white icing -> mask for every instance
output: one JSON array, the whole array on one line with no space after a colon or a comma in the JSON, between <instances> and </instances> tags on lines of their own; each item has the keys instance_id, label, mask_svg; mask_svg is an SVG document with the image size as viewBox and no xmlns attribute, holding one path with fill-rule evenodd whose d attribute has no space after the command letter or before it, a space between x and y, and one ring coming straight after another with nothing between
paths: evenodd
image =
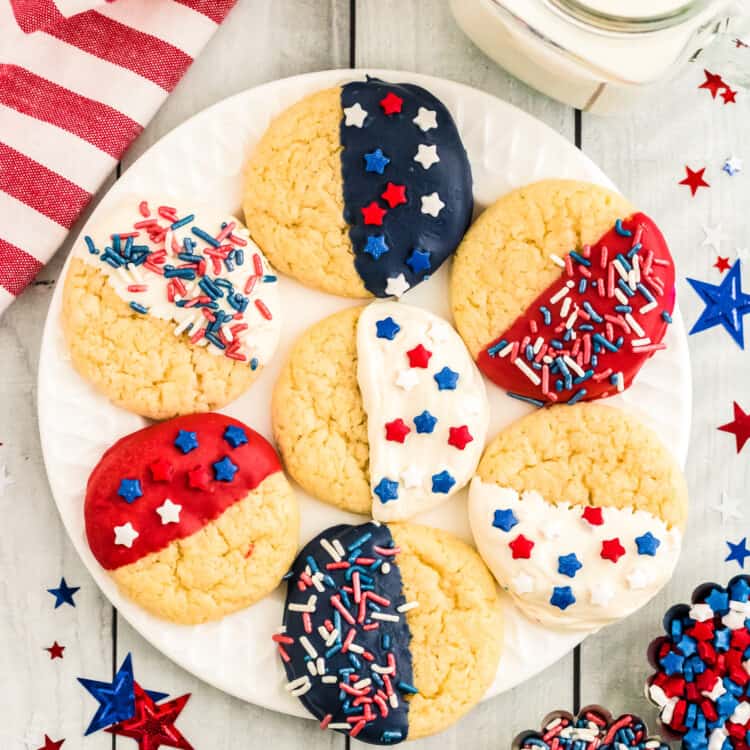
<instances>
[{"instance_id":1,"label":"white icing","mask_svg":"<svg viewBox=\"0 0 750 750\"><path fill-rule=\"evenodd\" d=\"M476 476L470 486L468 507L470 524L478 550L501 586L506 587L523 613L544 625L575 629L595 629L626 616L642 606L670 579L680 553L681 535L677 529L669 529L662 520L645 511L602 507L603 525L592 525L582 518L583 508L563 502L555 504L548 502L537 492L529 491L520 496L515 490L484 482ZM554 587L570 587L577 601L563 610L549 603ZM509 544L521 534L535 544L528 559L514 559ZM574 553L582 566L572 578L558 572L558 557ZM616 563L601 557L602 543L617 537L625 552ZM639 554L635 539L650 531L660 542L654 555ZM508 532L493 526L495 510L511 510L517 522ZM522 594L512 584L520 573L533 579L533 589ZM560 535L550 539L542 531L555 523L560 529Z\"/></svg>"},{"instance_id":2,"label":"white icing","mask_svg":"<svg viewBox=\"0 0 750 750\"><path fill-rule=\"evenodd\" d=\"M106 274L110 285L121 299L128 303L136 303L148 309L147 315L174 322L174 334L188 339L208 323L200 308L178 306L167 298L167 287L170 280L142 265L128 264L117 269L102 260L105 248L112 245L111 235L139 230L139 236L134 239L135 246L147 246L150 252L167 249L166 264L176 267L185 263L173 252L172 237L179 252L184 252L183 239L189 238L197 242L192 254L203 255L204 248L211 247L190 230L195 225L214 237L219 233L223 222L236 224L232 234L247 242L246 246L233 245L243 251L244 263L229 271L223 263L217 275L208 256L207 273L211 279L222 278L230 282L235 290L247 297L248 304L241 318L223 324L222 331L229 343L235 338L241 343L234 353L243 356L247 366L260 366L269 361L278 345L281 323L281 306L274 272L239 220L214 207L205 205L198 207L183 206L168 200L148 199L150 216L146 218L139 211L140 198L131 195L121 201L115 209L98 219L88 233L100 253L92 255L83 236L75 249L76 255ZM194 213L194 222L168 232L163 241L153 242L145 229L135 230L133 224L155 218L163 228L172 222L159 216L156 209L161 205L173 205L180 218ZM198 285L199 278L194 281L182 279L186 292L184 296L177 294L176 300L193 298L204 293ZM262 273L249 293L244 292L249 279L256 275L253 257L259 256ZM234 315L238 312L227 301L227 294L224 288L224 295L215 300L223 312ZM213 354L223 356L225 351L203 338L195 344L204 347ZM145 285L145 291L129 291L128 286ZM231 332L230 328L244 324L248 326L244 331ZM271 320L266 318L256 301L270 312ZM221 244L232 244L227 240Z\"/></svg>"},{"instance_id":3,"label":"white icing","mask_svg":"<svg viewBox=\"0 0 750 750\"><path fill-rule=\"evenodd\" d=\"M440 504L466 484L474 473L484 445L489 419L489 409L483 380L458 334L446 323L425 310L392 301L374 302L361 312L357 330L358 382L368 420L370 479L373 492L373 517L379 521L404 520ZM386 440L385 424L401 418L410 430L402 443ZM398 482L398 498L383 503L374 490L383 478ZM446 366L459 374L454 390L439 390L434 376ZM432 353L426 368L411 367L407 353L420 344ZM456 481L447 494L432 492L432 476L448 471ZM462 450L448 443L451 427L456 428L466 426L472 438ZM392 340L377 337L376 322L391 317L400 328ZM418 433L413 419L425 411L438 419L432 433ZM417 382L407 391L398 384L405 370L415 374Z\"/></svg>"}]
</instances>

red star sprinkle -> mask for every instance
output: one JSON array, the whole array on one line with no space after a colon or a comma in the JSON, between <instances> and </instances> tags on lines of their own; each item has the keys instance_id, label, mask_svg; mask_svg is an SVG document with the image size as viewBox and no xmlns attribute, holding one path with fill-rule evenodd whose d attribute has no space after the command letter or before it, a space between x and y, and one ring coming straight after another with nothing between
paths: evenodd
<instances>
[{"instance_id":1,"label":"red star sprinkle","mask_svg":"<svg viewBox=\"0 0 750 750\"><path fill-rule=\"evenodd\" d=\"M729 257L717 256L717 261L712 265L722 273L729 270L731 266L729 262Z\"/></svg>"},{"instance_id":2,"label":"red star sprinkle","mask_svg":"<svg viewBox=\"0 0 750 750\"><path fill-rule=\"evenodd\" d=\"M388 181L386 190L381 194L381 198L386 201L391 208L394 208L399 205L407 203L406 194L406 187L403 185L397 185Z\"/></svg>"},{"instance_id":3,"label":"red star sprinkle","mask_svg":"<svg viewBox=\"0 0 750 750\"><path fill-rule=\"evenodd\" d=\"M744 412L737 402L733 402L734 414L734 420L730 422L718 427L719 430L734 434L736 441L736 452L740 453L745 444L750 438L750 414Z\"/></svg>"},{"instance_id":4,"label":"red star sprinkle","mask_svg":"<svg viewBox=\"0 0 750 750\"><path fill-rule=\"evenodd\" d=\"M611 539L602 541L601 557L615 563L626 553L618 538Z\"/></svg>"},{"instance_id":5,"label":"red star sprinkle","mask_svg":"<svg viewBox=\"0 0 750 750\"><path fill-rule=\"evenodd\" d=\"M736 103L736 96L738 92L734 90L727 86L721 94L724 104L732 103Z\"/></svg>"},{"instance_id":6,"label":"red star sprinkle","mask_svg":"<svg viewBox=\"0 0 750 750\"><path fill-rule=\"evenodd\" d=\"M403 99L392 92L390 92L380 101L380 105L386 115L391 115L402 112Z\"/></svg>"},{"instance_id":7,"label":"red star sprinkle","mask_svg":"<svg viewBox=\"0 0 750 750\"><path fill-rule=\"evenodd\" d=\"M386 436L386 440L400 443L404 443L405 438L411 430L400 417L394 420L385 424Z\"/></svg>"},{"instance_id":8,"label":"red star sprinkle","mask_svg":"<svg viewBox=\"0 0 750 750\"><path fill-rule=\"evenodd\" d=\"M382 208L373 200L369 205L362 208L361 210L364 220L365 225L374 225L381 226L383 222L383 218L387 212L387 210Z\"/></svg>"},{"instance_id":9,"label":"red star sprinkle","mask_svg":"<svg viewBox=\"0 0 750 750\"><path fill-rule=\"evenodd\" d=\"M150 464L150 470L154 481L159 482L168 482L172 480L174 471L173 465L163 457Z\"/></svg>"},{"instance_id":10,"label":"red star sprinkle","mask_svg":"<svg viewBox=\"0 0 750 750\"><path fill-rule=\"evenodd\" d=\"M681 185L686 185L690 187L691 193L694 197L699 188L704 187L710 187L710 184L703 179L706 167L696 171L691 170L688 166L685 166L687 177L678 183Z\"/></svg>"},{"instance_id":11,"label":"red star sprinkle","mask_svg":"<svg viewBox=\"0 0 750 750\"><path fill-rule=\"evenodd\" d=\"M513 559L529 559L531 555L531 552L534 546L534 542L526 538L523 534L519 534L514 540L510 542L508 546L511 548Z\"/></svg>"},{"instance_id":12,"label":"red star sprinkle","mask_svg":"<svg viewBox=\"0 0 750 750\"><path fill-rule=\"evenodd\" d=\"M64 658L63 653L66 647L62 646L55 641L52 646L43 649L49 652L51 660Z\"/></svg>"},{"instance_id":13,"label":"red star sprinkle","mask_svg":"<svg viewBox=\"0 0 750 750\"><path fill-rule=\"evenodd\" d=\"M582 518L591 525L596 526L603 525L604 522L601 507L587 506L582 514Z\"/></svg>"},{"instance_id":14,"label":"red star sprinkle","mask_svg":"<svg viewBox=\"0 0 750 750\"><path fill-rule=\"evenodd\" d=\"M470 433L467 425L463 425L459 427L451 427L449 430L449 434L448 443L460 450L464 450L465 446L474 439Z\"/></svg>"},{"instance_id":15,"label":"red star sprinkle","mask_svg":"<svg viewBox=\"0 0 750 750\"><path fill-rule=\"evenodd\" d=\"M703 70L706 77L704 83L699 86L699 89L705 89L709 90L714 100L721 89L726 88L726 85L721 76L712 73L705 69Z\"/></svg>"},{"instance_id":16,"label":"red star sprinkle","mask_svg":"<svg viewBox=\"0 0 750 750\"><path fill-rule=\"evenodd\" d=\"M60 750L60 749L65 741L65 739L54 741L47 735L45 733L44 740L45 744L37 750Z\"/></svg>"},{"instance_id":17,"label":"red star sprinkle","mask_svg":"<svg viewBox=\"0 0 750 750\"><path fill-rule=\"evenodd\" d=\"M432 353L421 344L420 344L406 353L409 359L410 367L415 368L420 368L427 369Z\"/></svg>"},{"instance_id":18,"label":"red star sprinkle","mask_svg":"<svg viewBox=\"0 0 750 750\"><path fill-rule=\"evenodd\" d=\"M199 466L188 472L188 483L191 488L202 490L208 489L211 478L211 476L207 469Z\"/></svg>"}]
</instances>

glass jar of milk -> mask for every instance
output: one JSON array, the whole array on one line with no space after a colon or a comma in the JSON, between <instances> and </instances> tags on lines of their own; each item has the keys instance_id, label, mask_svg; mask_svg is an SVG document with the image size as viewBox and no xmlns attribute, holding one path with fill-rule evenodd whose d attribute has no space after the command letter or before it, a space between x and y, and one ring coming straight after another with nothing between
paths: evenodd
<instances>
[{"instance_id":1,"label":"glass jar of milk","mask_svg":"<svg viewBox=\"0 0 750 750\"><path fill-rule=\"evenodd\" d=\"M689 60L695 58L719 35L737 34L748 21L742 15L750 13L750 0L582 0L450 0L451 9L462 29L487 54L514 75L540 91L585 111L606 114L624 110L651 85L671 77Z\"/></svg>"}]
</instances>

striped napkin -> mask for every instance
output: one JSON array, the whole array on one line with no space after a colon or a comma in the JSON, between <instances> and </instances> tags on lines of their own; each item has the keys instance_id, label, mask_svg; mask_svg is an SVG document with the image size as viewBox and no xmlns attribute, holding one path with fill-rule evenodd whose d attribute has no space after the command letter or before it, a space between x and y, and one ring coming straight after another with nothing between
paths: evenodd
<instances>
[{"instance_id":1,"label":"striped napkin","mask_svg":"<svg viewBox=\"0 0 750 750\"><path fill-rule=\"evenodd\" d=\"M141 132L237 0L0 0L0 235L0 313L24 289L65 239L72 225L134 138Z\"/></svg>"}]
</instances>

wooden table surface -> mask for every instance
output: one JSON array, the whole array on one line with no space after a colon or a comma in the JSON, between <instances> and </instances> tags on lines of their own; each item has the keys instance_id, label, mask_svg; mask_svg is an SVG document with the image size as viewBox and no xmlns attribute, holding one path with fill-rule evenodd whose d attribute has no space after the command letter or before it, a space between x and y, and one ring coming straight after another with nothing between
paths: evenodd
<instances>
[{"instance_id":1,"label":"wooden table surface","mask_svg":"<svg viewBox=\"0 0 750 750\"><path fill-rule=\"evenodd\" d=\"M702 67L694 64L677 81L626 114L607 119L578 113L533 91L497 67L457 29L443 0L239 0L238 5L123 161L121 170L187 117L226 96L267 81L304 72L348 66L393 68L446 77L480 88L525 109L580 146L638 206L659 219L678 262L680 303L689 326L703 307L684 279L691 275L717 284L720 273L711 267L717 253L703 245L702 225L721 222L728 237L721 254L734 259L737 247L750 246L749 175L728 176L720 170L726 156L744 156L750 105L743 94L729 107L696 88L703 79ZM140 683L175 695L194 694L178 724L197 750L224 750L261 747L344 750L349 740L338 734L319 732L313 723L263 710L227 696L176 667L134 632L99 592L68 540L51 497L42 460L36 417L36 374L42 327L67 249L67 245L0 321L0 506L3 510L0 543L0 746L8 750L39 748L46 732L52 739L67 738L64 750L136 747L132 741L100 733L85 739L81 736L96 706L74 679L80 675L102 679L131 651ZM696 584L707 579L724 582L739 569L725 560L727 538L736 541L747 533L747 518L725 524L714 509L724 491L743 500L750 476L747 455L736 455L733 437L715 429L732 418L732 399L750 409L750 390L745 355L722 331L714 330L690 338L695 401L687 475L691 492L691 521L677 576L656 599L630 619L589 638L580 649L519 688L486 702L441 736L409 745L426 749L470 747L504 750L518 731L534 726L548 711L599 702L615 711L638 711L653 728L655 715L643 697L647 643L659 633L662 613L671 602L685 600ZM47 589L57 585L61 575L80 588L76 608L55 609ZM705 167L710 186L691 198L687 187L677 186L686 166ZM55 640L66 646L65 659L52 661L43 649ZM3 465L14 483L2 490ZM263 680L265 676L248 674L247 680Z\"/></svg>"}]
</instances>

